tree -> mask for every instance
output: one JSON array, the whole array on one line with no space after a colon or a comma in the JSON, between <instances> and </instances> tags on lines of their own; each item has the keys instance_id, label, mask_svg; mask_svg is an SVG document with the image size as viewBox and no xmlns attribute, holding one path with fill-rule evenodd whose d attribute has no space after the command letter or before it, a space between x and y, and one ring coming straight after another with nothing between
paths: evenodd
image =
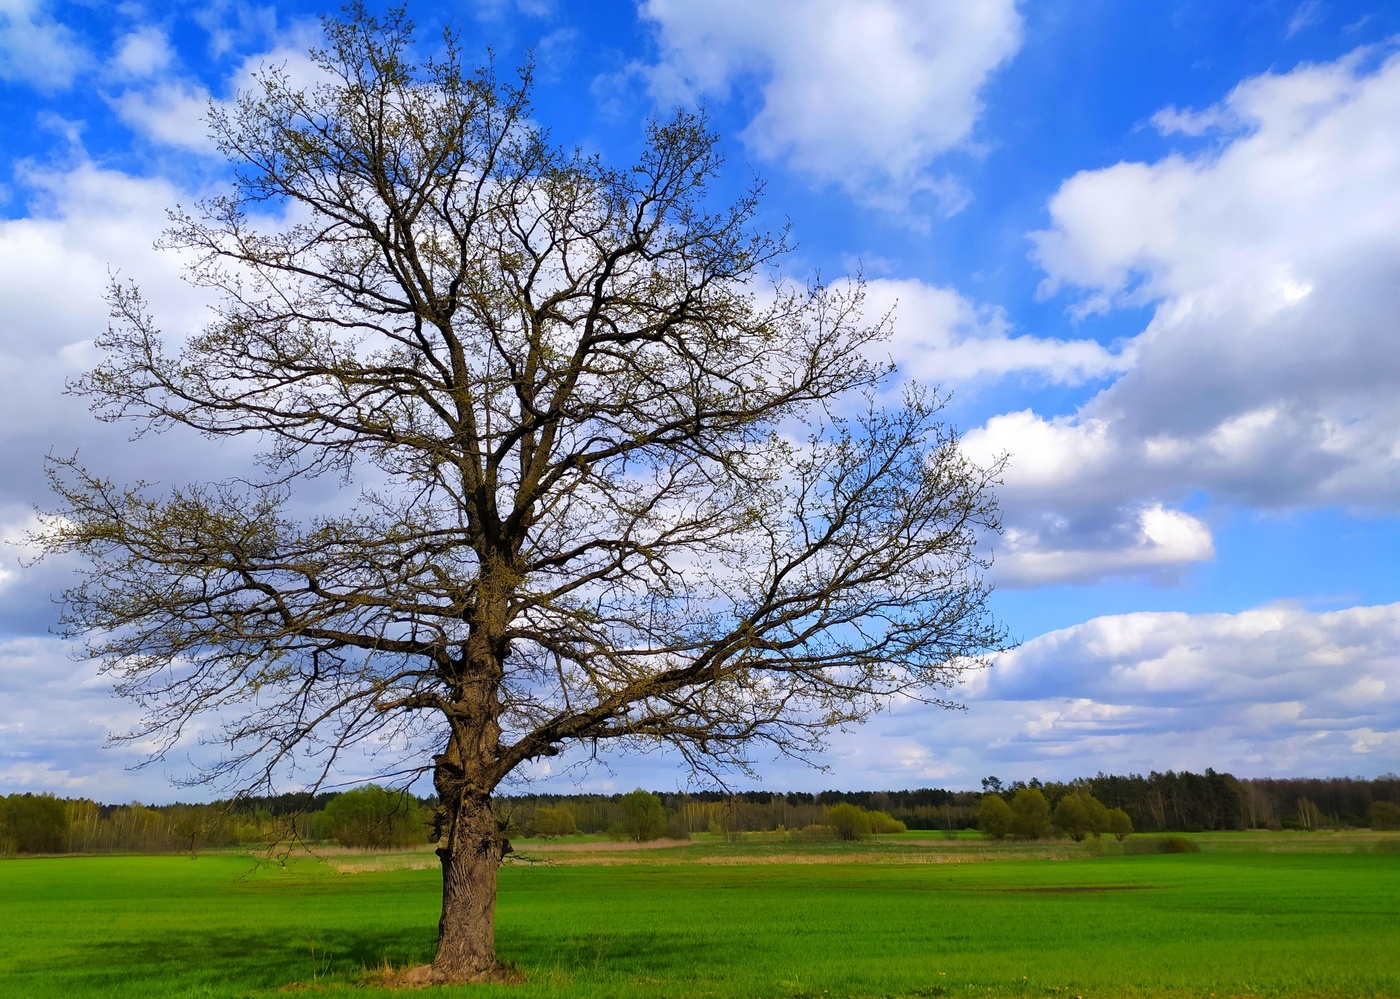
<instances>
[{"instance_id":1,"label":"tree","mask_svg":"<svg viewBox=\"0 0 1400 999\"><path fill-rule=\"evenodd\" d=\"M425 843L430 825L417 802L407 794L372 784L337 795L327 803L318 823L324 835L345 846L358 847L381 847L404 846Z\"/></svg>"},{"instance_id":2,"label":"tree","mask_svg":"<svg viewBox=\"0 0 1400 999\"><path fill-rule=\"evenodd\" d=\"M23 793L0 798L0 853L57 853L64 849L69 824L66 805L51 794L38 795Z\"/></svg>"},{"instance_id":3,"label":"tree","mask_svg":"<svg viewBox=\"0 0 1400 999\"><path fill-rule=\"evenodd\" d=\"M1369 819L1370 827L1374 830L1393 830L1400 829L1400 804L1386 801L1377 801L1372 803L1369 812Z\"/></svg>"},{"instance_id":4,"label":"tree","mask_svg":"<svg viewBox=\"0 0 1400 999\"><path fill-rule=\"evenodd\" d=\"M624 796L622 800L623 811L622 832L629 838L637 842L651 841L659 838L666 832L667 818L666 810L660 798L651 793L639 788Z\"/></svg>"},{"instance_id":5,"label":"tree","mask_svg":"<svg viewBox=\"0 0 1400 999\"><path fill-rule=\"evenodd\" d=\"M1108 831L1112 833L1120 843L1135 830L1129 814L1121 808L1116 807L1108 811Z\"/></svg>"},{"instance_id":6,"label":"tree","mask_svg":"<svg viewBox=\"0 0 1400 999\"><path fill-rule=\"evenodd\" d=\"M1025 787L1017 792L1010 805L1013 816L1011 834L1024 839L1041 839L1050 837L1053 828L1049 803L1040 789L1035 787Z\"/></svg>"},{"instance_id":7,"label":"tree","mask_svg":"<svg viewBox=\"0 0 1400 999\"><path fill-rule=\"evenodd\" d=\"M996 839L1003 839L1013 831L1015 817L1010 806L1000 794L988 792L982 795L977 814L979 830L985 835L989 835Z\"/></svg>"},{"instance_id":8,"label":"tree","mask_svg":"<svg viewBox=\"0 0 1400 999\"><path fill-rule=\"evenodd\" d=\"M1056 828L1067 834L1076 842L1080 842L1092 831L1093 825L1087 801L1079 792L1070 792L1062 797L1055 807L1053 815L1053 823Z\"/></svg>"},{"instance_id":9,"label":"tree","mask_svg":"<svg viewBox=\"0 0 1400 999\"><path fill-rule=\"evenodd\" d=\"M824 730L863 718L898 693L947 706L938 693L1004 643L988 609L979 536L997 527L993 468L977 467L940 419L937 395L911 388L897 405L880 404L889 366L869 360L889 333L890 318L866 318L860 286L758 287L785 250L784 238L756 227L757 188L719 207L707 190L721 163L716 136L692 113L650 125L637 164L624 170L557 148L531 119L528 68L516 84L464 66L451 34L434 62L414 64L410 25L401 11L377 20L358 6L326 25L317 83L304 89L274 66L227 110L211 110L211 134L237 171L229 192L173 217L164 244L190 259L188 278L220 299L211 323L168 344L138 288L115 284L101 363L76 385L102 418L264 443L262 469L167 489L117 483L67 458L50 469L60 503L38 540L48 552L85 555L89 570L66 595L66 625L147 714L132 736L170 746L201 712L218 711L222 756L201 777L258 790L296 769L315 787L345 749L368 738L416 752L383 772L430 773L437 796L444 902L431 978L453 982L499 975L493 944L496 871L506 847L491 795L521 764L583 744L671 745L700 773L748 767L756 744L798 756L818 749ZM296 504L300 486L322 474L360 485L339 512Z\"/></svg>"},{"instance_id":10,"label":"tree","mask_svg":"<svg viewBox=\"0 0 1400 999\"><path fill-rule=\"evenodd\" d=\"M842 802L831 806L827 811L826 823L836 834L838 838L848 841L866 840L873 832L869 814L863 809L853 804Z\"/></svg>"},{"instance_id":11,"label":"tree","mask_svg":"<svg viewBox=\"0 0 1400 999\"><path fill-rule=\"evenodd\" d=\"M1090 821L1090 831L1096 840L1104 833L1112 831L1112 817L1109 809L1096 797L1087 791L1083 793L1086 798Z\"/></svg>"},{"instance_id":12,"label":"tree","mask_svg":"<svg viewBox=\"0 0 1400 999\"><path fill-rule=\"evenodd\" d=\"M530 828L535 834L548 838L575 834L578 830L577 821L572 808L567 803L554 806L541 806L535 809Z\"/></svg>"},{"instance_id":13,"label":"tree","mask_svg":"<svg viewBox=\"0 0 1400 999\"><path fill-rule=\"evenodd\" d=\"M1110 831L1110 812L1096 797L1086 791L1072 791L1061 797L1054 810L1053 819L1054 826L1071 836L1078 843L1091 834L1097 839L1102 833Z\"/></svg>"}]
</instances>

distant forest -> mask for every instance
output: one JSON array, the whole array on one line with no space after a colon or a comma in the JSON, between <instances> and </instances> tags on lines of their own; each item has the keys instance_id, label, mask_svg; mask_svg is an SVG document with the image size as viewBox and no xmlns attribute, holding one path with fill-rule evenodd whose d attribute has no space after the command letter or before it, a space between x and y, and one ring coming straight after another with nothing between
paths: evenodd
<instances>
[{"instance_id":1,"label":"distant forest","mask_svg":"<svg viewBox=\"0 0 1400 999\"><path fill-rule=\"evenodd\" d=\"M1241 779L1208 769L1204 773L1178 772L1097 776L1068 782L1007 782L987 777L980 792L925 788L897 791L745 792L652 792L664 810L664 835L683 838L697 832L726 833L811 830L826 825L832 806L843 804L886 814L911 829L953 831L977 827L977 811L984 794L1000 794L1009 801L1023 787L1039 788L1053 808L1066 793L1087 791L1109 808L1123 808L1139 833L1258 829L1341 829L1374 826L1380 817L1400 815L1400 774L1374 778ZM377 848L423 844L432 840L433 801L372 786L349 791L252 797L201 804L102 804L86 799L60 799L51 795L13 794L0 799L0 853L170 852L298 840ZM628 826L631 794L527 794L497 797L497 807L510 836L616 833Z\"/></svg>"}]
</instances>

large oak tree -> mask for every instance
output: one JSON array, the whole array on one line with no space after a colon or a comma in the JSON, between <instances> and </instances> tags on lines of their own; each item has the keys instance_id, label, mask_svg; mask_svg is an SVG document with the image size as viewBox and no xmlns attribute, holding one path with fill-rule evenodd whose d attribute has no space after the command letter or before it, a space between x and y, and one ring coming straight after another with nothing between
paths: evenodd
<instances>
[{"instance_id":1,"label":"large oak tree","mask_svg":"<svg viewBox=\"0 0 1400 999\"><path fill-rule=\"evenodd\" d=\"M683 113L648 128L637 165L622 170L556 147L530 117L528 72L512 83L464 65L450 36L437 59L416 62L408 21L355 9L326 23L319 82L300 87L274 67L209 123L236 174L228 194L173 215L165 245L187 255L190 281L218 295L214 321L166 340L135 287L116 285L102 362L78 384L101 417L264 441L264 473L162 489L111 482L74 460L54 463L60 504L43 539L49 551L81 553L91 567L67 595L67 622L146 716L135 736L174 742L202 712L221 719L222 756L204 776L263 786L298 766L310 782L331 771L341 750L376 736L420 747L438 797L443 906L433 978L452 982L496 975L493 902L504 842L491 796L520 765L582 743L670 744L700 770L748 765L756 745L803 755L830 726L861 719L896 695L936 696L1002 642L987 610L978 537L996 525L992 470L969 462L940 418L938 397L915 389L883 408L889 365L874 362L889 321L865 317L859 287L763 285L785 242L755 225L757 190L719 207L707 189L719 166L717 141L701 117ZM320 475L341 475L353 494L334 515L297 513L297 487Z\"/></svg>"}]
</instances>

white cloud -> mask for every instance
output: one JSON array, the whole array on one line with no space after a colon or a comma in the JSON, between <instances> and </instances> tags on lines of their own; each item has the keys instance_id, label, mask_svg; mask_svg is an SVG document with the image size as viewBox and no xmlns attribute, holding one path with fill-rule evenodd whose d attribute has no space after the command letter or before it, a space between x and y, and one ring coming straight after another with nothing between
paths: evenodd
<instances>
[{"instance_id":1,"label":"white cloud","mask_svg":"<svg viewBox=\"0 0 1400 999\"><path fill-rule=\"evenodd\" d=\"M1035 638L1007 655L973 682L966 723L958 719L956 732L923 740L936 752L939 745L972 736L971 728L988 731L991 759L1001 758L1021 775L1085 775L1099 769L1114 771L1213 767L1246 776L1375 772L1393 767L1400 748L1400 608L1399 604L1317 613L1294 606L1267 606L1237 614L1143 613L1104 617Z\"/></svg>"},{"instance_id":2,"label":"white cloud","mask_svg":"<svg viewBox=\"0 0 1400 999\"><path fill-rule=\"evenodd\" d=\"M259 6L246 0L207 0L192 10L193 19L208 33L210 54L217 58L239 49L245 50L264 45L278 38L279 30L276 6Z\"/></svg>"},{"instance_id":3,"label":"white cloud","mask_svg":"<svg viewBox=\"0 0 1400 999\"><path fill-rule=\"evenodd\" d=\"M911 702L899 705L849 733L835 735L827 759L837 774L816 775L782 764L763 768L774 788L909 787L918 783L973 788L989 772L1010 779L1072 779L1102 771L1118 773L1212 768L1245 777L1375 774L1400 768L1400 604L1317 612L1290 605L1270 605L1235 614L1139 613L1101 617L1031 639L972 677L954 694L966 702L967 711L944 712Z\"/></svg>"},{"instance_id":4,"label":"white cloud","mask_svg":"<svg viewBox=\"0 0 1400 999\"><path fill-rule=\"evenodd\" d=\"M0 299L6 303L6 321L0 325L0 374L8 389L0 395L0 466L7 470L0 484L0 509L9 504L45 503L49 494L43 478L43 460L46 453L69 454L78 447L91 456L122 453L132 479L144 474L155 481L179 467L190 443L175 435L137 444L123 444L133 428L100 424L89 415L85 401L65 394L64 385L92 365L91 340L108 325L108 308L103 298L112 274L140 283L167 329L180 331L198 328L206 321L208 296L184 283L178 255L153 251L152 244L165 225L164 209L194 196L163 180L134 177L83 161L68 171L29 169L21 177L34 199L29 217L0 221Z\"/></svg>"},{"instance_id":5,"label":"white cloud","mask_svg":"<svg viewBox=\"0 0 1400 999\"><path fill-rule=\"evenodd\" d=\"M1400 724L1400 603L1316 613L1293 605L1271 605L1235 614L1138 613L1103 617L1036 638L1006 655L985 675L979 697L1012 700L1075 698L1124 707L1253 710L1253 720L1275 724L1289 719L1303 725L1343 714L1354 724ZM1363 702L1356 699L1360 690L1369 694ZM1269 705L1288 709L1270 714Z\"/></svg>"},{"instance_id":6,"label":"white cloud","mask_svg":"<svg viewBox=\"0 0 1400 999\"><path fill-rule=\"evenodd\" d=\"M989 75L1016 53L1021 43L1021 22L1014 0L990 0L971 4L945 0L778 0L762 3L727 0L698 4L675 0L645 0L639 12L657 26L661 62L649 72L654 93L666 102L700 93L723 95L757 80L762 101L741 137L761 156L786 162L820 182L838 183L864 198L902 205L912 194L928 191L955 209L961 191L932 172L931 163L940 153L967 144L981 109L979 94Z\"/></svg>"},{"instance_id":7,"label":"white cloud","mask_svg":"<svg viewBox=\"0 0 1400 999\"><path fill-rule=\"evenodd\" d=\"M72 662L67 643L57 639L37 636L0 640L0 686L7 694L0 702L0 787L28 790L50 790L69 795L89 795L105 800L129 795L140 783L151 783L123 774L124 768L140 761L140 754L125 748L102 749L111 733L134 724L137 715L129 705L113 700L92 665Z\"/></svg>"},{"instance_id":8,"label":"white cloud","mask_svg":"<svg viewBox=\"0 0 1400 999\"><path fill-rule=\"evenodd\" d=\"M72 85L76 76L91 63L91 55L80 43L70 29L54 20L43 0L0 0L0 79L28 83L43 91L63 90Z\"/></svg>"},{"instance_id":9,"label":"white cloud","mask_svg":"<svg viewBox=\"0 0 1400 999\"><path fill-rule=\"evenodd\" d=\"M1393 335L1393 318L1400 310L1400 132L1394 112L1400 104L1400 55L1393 53L1372 70L1360 51L1338 62L1248 80L1206 116L1244 121L1249 129L1216 151L1082 173L1068 181L1051 201L1052 229L1036 234L1036 252L1052 288L1073 285L1110 302L1154 303L1154 318L1135 344L1133 370L1083 408L1073 426L1106 425L1117 469L1144 488L1203 486L1244 502L1261 505L1338 503L1394 509L1400 506L1400 467L1393 430L1400 418L1400 346Z\"/></svg>"},{"instance_id":10,"label":"white cloud","mask_svg":"<svg viewBox=\"0 0 1400 999\"><path fill-rule=\"evenodd\" d=\"M1294 9L1291 15L1286 28L1286 36L1290 38L1309 27L1321 22L1325 16L1326 10L1320 0L1305 0Z\"/></svg>"},{"instance_id":11,"label":"white cloud","mask_svg":"<svg viewBox=\"0 0 1400 999\"><path fill-rule=\"evenodd\" d=\"M210 156L217 154L214 142L209 136L208 121L210 106L221 102L199 81L166 74L128 87L107 100L123 122L147 139L157 144ZM261 71L268 68L279 68L294 86L310 87L324 77L309 55L309 50L320 41L319 28L310 22L298 21L280 33L278 45L273 49L246 57L234 70L221 91L231 95L247 89L257 89L253 78ZM129 61L134 65L144 65L159 57L150 51L156 42L147 34L153 29L143 29L128 38L121 51L125 53L135 37L141 39Z\"/></svg>"},{"instance_id":12,"label":"white cloud","mask_svg":"<svg viewBox=\"0 0 1400 999\"><path fill-rule=\"evenodd\" d=\"M110 101L120 120L155 143L210 155L217 151L208 133L207 121L211 95L201 86L193 82L166 81L145 89L128 89Z\"/></svg>"},{"instance_id":13,"label":"white cloud","mask_svg":"<svg viewBox=\"0 0 1400 999\"><path fill-rule=\"evenodd\" d=\"M1109 576L1150 574L1161 580L1172 579L1189 565L1214 558L1212 533L1202 521L1182 511L1152 504L1127 513L1096 546L1093 538L1076 537L1066 521L1054 520L1036 527L1016 526L1008 528L998 549L992 577L1000 588L1019 588L1066 582L1086 583L1098 582Z\"/></svg>"},{"instance_id":14,"label":"white cloud","mask_svg":"<svg viewBox=\"0 0 1400 999\"><path fill-rule=\"evenodd\" d=\"M112 59L112 68L124 77L149 77L167 68L173 60L174 55L165 32L157 27L148 25L135 29L122 38Z\"/></svg>"},{"instance_id":15,"label":"white cloud","mask_svg":"<svg viewBox=\"0 0 1400 999\"><path fill-rule=\"evenodd\" d=\"M978 306L950 288L930 285L917 280L874 279L866 285L867 315L876 316L892 311L895 319L892 341L885 345L905 376L944 386L979 379L992 379L1014 374L1029 374L1054 384L1074 385L1124 371L1128 361L1092 340L1063 340L1026 335L1014 336L1002 309Z\"/></svg>"},{"instance_id":16,"label":"white cloud","mask_svg":"<svg viewBox=\"0 0 1400 999\"><path fill-rule=\"evenodd\" d=\"M1021 542L1054 542L1007 569L1025 579L1028 565L1064 568L1064 578L1098 577L1064 552L1104 548L1103 537L1121 538L1120 566L1161 567L1148 553L1207 559L1211 551L1199 522L1177 544L1141 546L1143 510L1176 506L1197 489L1219 501L1269 508L1332 504L1388 512L1400 509L1400 342L1394 335L1400 289L1400 53L1359 50L1338 61L1245 80L1220 105L1200 111L1168 109L1154 119L1164 134L1216 134L1216 142L1202 151L1082 172L1066 181L1050 202L1051 227L1033 234L1035 256L1045 271L1044 295L1074 289L1077 314L1148 304L1154 311L1147 328L1116 355L1129 369L1072 414L1049 417L1026 411L997 416L965 437L975 454L1011 453L1012 461L1001 496Z\"/></svg>"}]
</instances>

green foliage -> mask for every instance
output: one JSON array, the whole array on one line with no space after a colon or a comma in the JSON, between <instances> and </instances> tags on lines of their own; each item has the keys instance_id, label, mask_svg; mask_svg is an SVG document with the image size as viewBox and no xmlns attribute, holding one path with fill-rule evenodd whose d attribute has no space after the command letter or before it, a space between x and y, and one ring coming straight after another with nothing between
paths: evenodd
<instances>
[{"instance_id":1,"label":"green foliage","mask_svg":"<svg viewBox=\"0 0 1400 999\"><path fill-rule=\"evenodd\" d=\"M68 829L67 804L50 794L37 795L26 793L10 795L0 800L0 853L58 853L65 849Z\"/></svg>"},{"instance_id":2,"label":"green foliage","mask_svg":"<svg viewBox=\"0 0 1400 999\"><path fill-rule=\"evenodd\" d=\"M1400 804L1387 801L1376 801L1371 806L1369 811L1370 827L1374 830L1400 830Z\"/></svg>"},{"instance_id":3,"label":"green foliage","mask_svg":"<svg viewBox=\"0 0 1400 999\"><path fill-rule=\"evenodd\" d=\"M1108 832L1112 833L1120 843L1135 831L1130 816L1121 808L1108 809Z\"/></svg>"},{"instance_id":4,"label":"green foliage","mask_svg":"<svg viewBox=\"0 0 1400 999\"><path fill-rule=\"evenodd\" d=\"M1110 831L1111 819L1109 811L1096 797L1085 791L1071 791L1062 797L1056 806L1053 818L1054 826L1078 842L1091 834L1096 838Z\"/></svg>"},{"instance_id":5,"label":"green foliage","mask_svg":"<svg viewBox=\"0 0 1400 999\"><path fill-rule=\"evenodd\" d=\"M344 846L368 848L403 847L428 843L429 816L413 797L405 793L370 784L341 794L329 801L319 818L315 828L323 837L331 839Z\"/></svg>"},{"instance_id":6,"label":"green foliage","mask_svg":"<svg viewBox=\"0 0 1400 999\"><path fill-rule=\"evenodd\" d=\"M840 839L848 841L862 840L870 836L872 831L869 813L855 805L843 802L832 806L827 810L826 823Z\"/></svg>"},{"instance_id":7,"label":"green foliage","mask_svg":"<svg viewBox=\"0 0 1400 999\"><path fill-rule=\"evenodd\" d=\"M1086 796L1078 792L1072 792L1063 796L1054 809L1053 822L1055 828L1068 835L1076 842L1082 841L1089 833L1094 831L1093 821Z\"/></svg>"},{"instance_id":8,"label":"green foliage","mask_svg":"<svg viewBox=\"0 0 1400 999\"><path fill-rule=\"evenodd\" d=\"M621 829L626 837L638 842L650 841L660 838L665 834L667 825L667 811L658 796L639 788L623 797L624 816L621 823Z\"/></svg>"},{"instance_id":9,"label":"green foliage","mask_svg":"<svg viewBox=\"0 0 1400 999\"><path fill-rule=\"evenodd\" d=\"M1038 788L1026 787L1017 792L1010 805L1013 816L1011 832L1018 838L1031 840L1049 838L1053 831L1051 809L1045 796Z\"/></svg>"},{"instance_id":10,"label":"green foliage","mask_svg":"<svg viewBox=\"0 0 1400 999\"><path fill-rule=\"evenodd\" d=\"M908 831L905 823L895 819L884 811L869 811L868 814L872 835L895 835Z\"/></svg>"},{"instance_id":11,"label":"green foliage","mask_svg":"<svg viewBox=\"0 0 1400 999\"><path fill-rule=\"evenodd\" d=\"M1011 834L1014 826L1015 817L1010 806L999 793L988 793L983 796L978 808L978 827L983 834L1000 840Z\"/></svg>"},{"instance_id":12,"label":"green foliage","mask_svg":"<svg viewBox=\"0 0 1400 999\"><path fill-rule=\"evenodd\" d=\"M566 804L553 806L541 806L535 809L529 830L538 836L551 837L569 835L579 831L573 809Z\"/></svg>"}]
</instances>

